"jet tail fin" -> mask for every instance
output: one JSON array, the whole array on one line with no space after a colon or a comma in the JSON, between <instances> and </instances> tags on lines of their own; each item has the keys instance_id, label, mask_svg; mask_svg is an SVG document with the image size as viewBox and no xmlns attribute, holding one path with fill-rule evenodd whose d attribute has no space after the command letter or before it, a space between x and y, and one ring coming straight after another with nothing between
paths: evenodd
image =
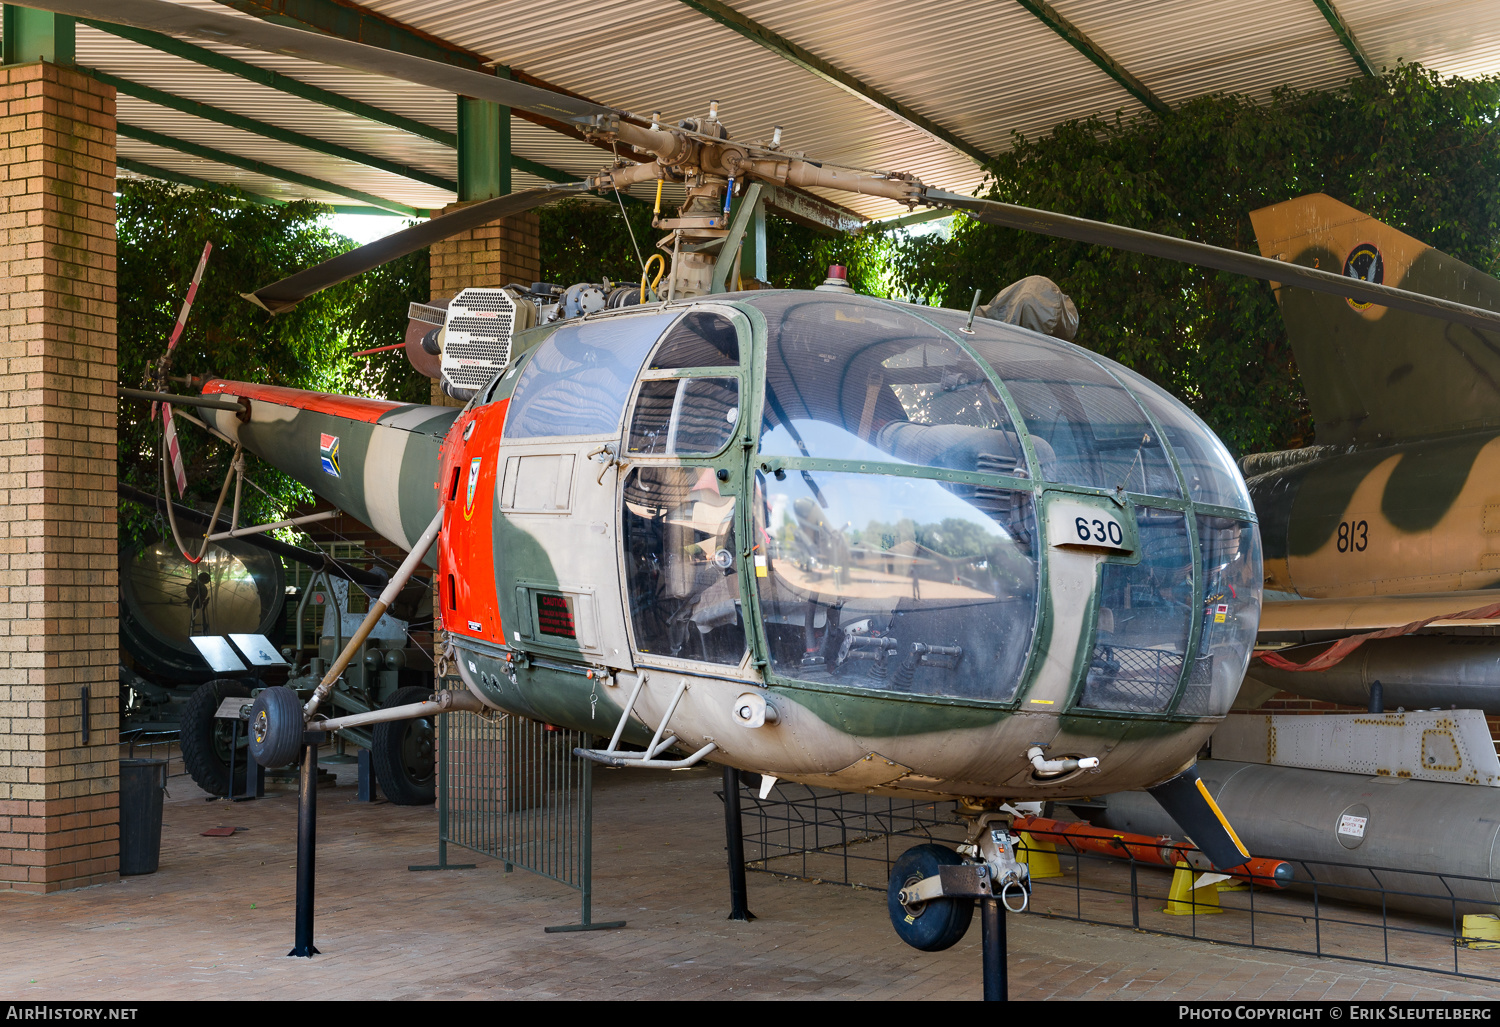
<instances>
[{"instance_id":1,"label":"jet tail fin","mask_svg":"<svg viewBox=\"0 0 1500 1027\"><path fill-rule=\"evenodd\" d=\"M1389 442L1459 430L1500 426L1500 335L1423 316L1274 283L1291 344L1313 413L1318 445ZM1262 255L1500 311L1500 281L1353 208L1319 192L1254 211L1250 214Z\"/></svg>"}]
</instances>

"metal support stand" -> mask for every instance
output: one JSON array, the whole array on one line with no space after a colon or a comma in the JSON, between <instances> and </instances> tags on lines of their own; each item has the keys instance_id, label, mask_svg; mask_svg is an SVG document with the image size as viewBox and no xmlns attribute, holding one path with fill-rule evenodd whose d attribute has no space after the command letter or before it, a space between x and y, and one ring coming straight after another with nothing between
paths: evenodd
<instances>
[{"instance_id":1,"label":"metal support stand","mask_svg":"<svg viewBox=\"0 0 1500 1027\"><path fill-rule=\"evenodd\" d=\"M1008 1001L1007 950L1005 913L998 898L986 897L979 900L982 933L983 985L983 1001Z\"/></svg>"},{"instance_id":2,"label":"metal support stand","mask_svg":"<svg viewBox=\"0 0 1500 1027\"><path fill-rule=\"evenodd\" d=\"M377 788L373 772L372 755L369 749L360 749L357 755L358 777L357 801L364 803L374 802L377 797Z\"/></svg>"},{"instance_id":3,"label":"metal support stand","mask_svg":"<svg viewBox=\"0 0 1500 1027\"><path fill-rule=\"evenodd\" d=\"M250 757L248 751L245 753L246 767L244 786L244 791L237 794L234 790L236 765L242 720L234 719L231 723L231 736L229 767L229 794L227 798L232 802L247 801L264 797L265 768L254 762Z\"/></svg>"},{"instance_id":4,"label":"metal support stand","mask_svg":"<svg viewBox=\"0 0 1500 1027\"><path fill-rule=\"evenodd\" d=\"M300 777L296 890L295 946L287 955L295 957L310 957L320 953L313 943L315 880L317 776L318 748L324 737L323 732L306 732Z\"/></svg>"},{"instance_id":5,"label":"metal support stand","mask_svg":"<svg viewBox=\"0 0 1500 1027\"><path fill-rule=\"evenodd\" d=\"M757 918L748 908L747 888L739 789L740 785L738 770L726 765L723 770L723 782L731 909L728 918L735 921L749 921Z\"/></svg>"}]
</instances>

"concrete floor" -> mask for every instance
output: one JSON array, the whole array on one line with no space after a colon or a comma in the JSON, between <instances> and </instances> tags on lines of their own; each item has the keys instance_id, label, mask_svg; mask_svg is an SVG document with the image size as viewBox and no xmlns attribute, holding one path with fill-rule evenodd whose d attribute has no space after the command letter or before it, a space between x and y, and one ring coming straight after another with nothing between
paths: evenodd
<instances>
[{"instance_id":1,"label":"concrete floor","mask_svg":"<svg viewBox=\"0 0 1500 1027\"><path fill-rule=\"evenodd\" d=\"M888 923L884 893L751 874L752 923L728 922L718 771L598 773L596 780L594 920L627 919L624 930L545 935L544 926L578 922L578 895L553 882L453 849L449 859L479 862L475 870L411 874L406 866L435 860L435 810L355 803L351 768L339 768L340 785L320 790L316 959L287 959L293 939L296 798L292 793L234 805L209 800L183 775L171 778L158 873L48 897L0 892L0 995L11 1000L39 999L442 998L687 999L717 998L966 999L981 995L978 926L946 953L920 953L900 944ZM1009 918L1011 996L1020 999L1500 999L1500 985L1339 961L1236 948L1026 915ZM202 837L200 831L222 825L249 828L228 838Z\"/></svg>"}]
</instances>

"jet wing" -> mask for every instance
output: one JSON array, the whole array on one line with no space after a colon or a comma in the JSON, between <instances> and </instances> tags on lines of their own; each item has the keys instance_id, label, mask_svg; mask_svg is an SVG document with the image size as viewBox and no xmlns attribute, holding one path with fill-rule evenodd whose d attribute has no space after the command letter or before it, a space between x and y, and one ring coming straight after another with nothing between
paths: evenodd
<instances>
[{"instance_id":1,"label":"jet wing","mask_svg":"<svg viewBox=\"0 0 1500 1027\"><path fill-rule=\"evenodd\" d=\"M1267 591L1262 608L1258 639L1261 644L1334 638L1351 633L1389 629L1426 621L1425 627L1433 628L1488 624L1495 625L1497 620L1473 616L1480 610L1500 602L1500 590L1473 590L1425 594L1383 595L1319 599L1305 599Z\"/></svg>"}]
</instances>

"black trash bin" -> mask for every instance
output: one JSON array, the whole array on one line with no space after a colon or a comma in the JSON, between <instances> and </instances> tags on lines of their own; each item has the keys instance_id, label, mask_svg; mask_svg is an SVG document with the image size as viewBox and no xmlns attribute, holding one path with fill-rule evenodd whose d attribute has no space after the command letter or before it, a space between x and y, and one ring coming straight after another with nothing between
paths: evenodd
<instances>
[{"instance_id":1,"label":"black trash bin","mask_svg":"<svg viewBox=\"0 0 1500 1027\"><path fill-rule=\"evenodd\" d=\"M120 860L119 873L123 876L155 873L158 869L163 811L163 800L167 776L167 761L160 759L120 759Z\"/></svg>"}]
</instances>

